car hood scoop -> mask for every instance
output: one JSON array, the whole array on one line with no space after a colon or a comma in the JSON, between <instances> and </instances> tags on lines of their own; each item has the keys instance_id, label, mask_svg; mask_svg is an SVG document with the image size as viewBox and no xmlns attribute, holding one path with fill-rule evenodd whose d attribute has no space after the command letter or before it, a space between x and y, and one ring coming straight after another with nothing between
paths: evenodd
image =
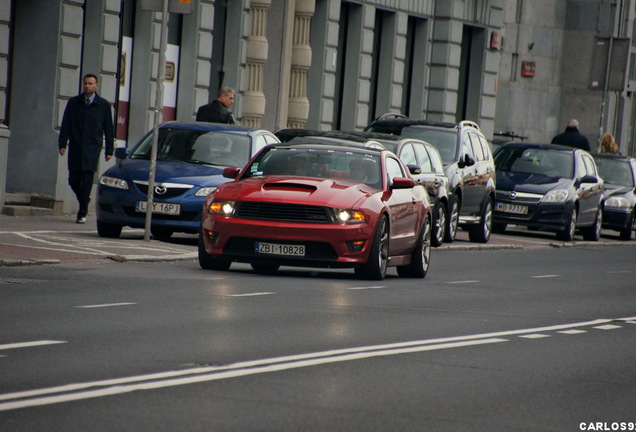
<instances>
[{"instance_id":1,"label":"car hood scoop","mask_svg":"<svg viewBox=\"0 0 636 432\"><path fill-rule=\"evenodd\" d=\"M282 191L295 191L312 193L316 191L317 187L314 185L292 182L271 182L263 184L262 189L265 191L279 190Z\"/></svg>"}]
</instances>

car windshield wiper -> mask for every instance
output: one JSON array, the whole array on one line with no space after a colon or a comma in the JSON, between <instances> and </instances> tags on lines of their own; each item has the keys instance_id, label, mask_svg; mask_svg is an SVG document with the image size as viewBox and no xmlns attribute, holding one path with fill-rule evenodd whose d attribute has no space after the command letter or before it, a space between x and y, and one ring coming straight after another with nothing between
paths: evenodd
<instances>
[{"instance_id":1,"label":"car windshield wiper","mask_svg":"<svg viewBox=\"0 0 636 432\"><path fill-rule=\"evenodd\" d=\"M188 159L190 160L185 160L185 162L197 164L201 164L219 166L225 166L222 164L198 160L192 159Z\"/></svg>"}]
</instances>

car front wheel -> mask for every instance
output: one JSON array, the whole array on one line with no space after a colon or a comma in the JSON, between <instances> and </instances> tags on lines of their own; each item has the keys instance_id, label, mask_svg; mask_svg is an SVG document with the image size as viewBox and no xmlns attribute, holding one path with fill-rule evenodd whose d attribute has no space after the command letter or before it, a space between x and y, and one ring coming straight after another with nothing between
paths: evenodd
<instances>
[{"instance_id":1,"label":"car front wheel","mask_svg":"<svg viewBox=\"0 0 636 432\"><path fill-rule=\"evenodd\" d=\"M470 228L469 233L469 239L471 242L484 243L488 242L491 234L492 226L492 198L488 197L485 205L480 216L480 220L478 225Z\"/></svg>"},{"instance_id":2,"label":"car front wheel","mask_svg":"<svg viewBox=\"0 0 636 432\"><path fill-rule=\"evenodd\" d=\"M457 233L460 207L459 198L456 194L450 199L446 230L444 242L450 243L454 241Z\"/></svg>"},{"instance_id":3,"label":"car front wheel","mask_svg":"<svg viewBox=\"0 0 636 432\"><path fill-rule=\"evenodd\" d=\"M632 239L633 235L633 232L636 228L636 212L632 212L631 217L630 217L626 227L620 230L620 239L628 241Z\"/></svg>"},{"instance_id":4,"label":"car front wheel","mask_svg":"<svg viewBox=\"0 0 636 432\"><path fill-rule=\"evenodd\" d=\"M603 212L601 208L599 208L596 217L594 224L588 228L587 227L583 233L584 240L589 241L597 241L601 238L602 222L602 218Z\"/></svg>"},{"instance_id":5,"label":"car front wheel","mask_svg":"<svg viewBox=\"0 0 636 432\"><path fill-rule=\"evenodd\" d=\"M200 231L198 241L198 260L201 268L207 270L217 270L224 271L229 269L231 265L231 261L226 260L217 258L207 252L205 248L202 231L201 233Z\"/></svg>"},{"instance_id":6,"label":"car front wheel","mask_svg":"<svg viewBox=\"0 0 636 432\"><path fill-rule=\"evenodd\" d=\"M443 244L444 239L446 230L447 218L447 213L446 206L443 202L439 202L435 207L433 220L432 233L431 232L432 238L431 242L434 247L438 247Z\"/></svg>"},{"instance_id":7,"label":"car front wheel","mask_svg":"<svg viewBox=\"0 0 636 432\"><path fill-rule=\"evenodd\" d=\"M423 278L426 276L430 264L431 250L431 243L432 227L430 215L427 215L423 224L417 244L412 253L411 263L406 266L401 266L397 267L398 275L402 277Z\"/></svg>"},{"instance_id":8,"label":"car front wheel","mask_svg":"<svg viewBox=\"0 0 636 432\"><path fill-rule=\"evenodd\" d=\"M388 261L389 239L389 228L387 218L382 216L378 224L375 234L368 261L360 267L355 268L355 273L357 277L370 280L382 280L386 274Z\"/></svg>"},{"instance_id":9,"label":"car front wheel","mask_svg":"<svg viewBox=\"0 0 636 432\"><path fill-rule=\"evenodd\" d=\"M572 211L569 218L564 230L557 232L557 236L560 240L567 241L573 241L575 235L577 218L578 218L578 212L576 206Z\"/></svg>"}]
</instances>

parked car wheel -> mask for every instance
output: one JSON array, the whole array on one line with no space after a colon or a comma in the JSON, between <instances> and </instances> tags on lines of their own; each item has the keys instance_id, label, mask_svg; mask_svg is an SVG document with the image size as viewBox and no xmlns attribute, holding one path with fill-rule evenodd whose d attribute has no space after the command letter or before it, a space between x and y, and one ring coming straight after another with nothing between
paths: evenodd
<instances>
[{"instance_id":1,"label":"parked car wheel","mask_svg":"<svg viewBox=\"0 0 636 432\"><path fill-rule=\"evenodd\" d=\"M199 264L202 269L209 270L217 270L224 271L230 269L231 262L226 260L220 259L214 257L205 250L203 235L200 231L198 241L198 258Z\"/></svg>"},{"instance_id":2,"label":"parked car wheel","mask_svg":"<svg viewBox=\"0 0 636 432\"><path fill-rule=\"evenodd\" d=\"M431 247L432 225L430 216L427 216L421 230L420 237L416 246L412 253L411 263L406 266L397 266L397 272L400 277L423 278L426 276L429 267L431 254Z\"/></svg>"},{"instance_id":3,"label":"parked car wheel","mask_svg":"<svg viewBox=\"0 0 636 432\"><path fill-rule=\"evenodd\" d=\"M478 225L470 228L469 233L469 238L471 242L484 243L488 242L491 234L492 224L492 198L488 197L487 201L484 207L480 216L480 221Z\"/></svg>"},{"instance_id":4,"label":"parked car wheel","mask_svg":"<svg viewBox=\"0 0 636 432\"><path fill-rule=\"evenodd\" d=\"M447 219L447 213L446 206L443 202L439 202L435 207L433 220L432 233L431 232L432 238L431 242L433 247L439 247L444 241L446 231Z\"/></svg>"},{"instance_id":5,"label":"parked car wheel","mask_svg":"<svg viewBox=\"0 0 636 432\"><path fill-rule=\"evenodd\" d=\"M601 238L602 222L602 216L603 212L601 208L599 208L597 214L594 224L583 231L583 236L584 240L589 241L597 241Z\"/></svg>"},{"instance_id":6,"label":"parked car wheel","mask_svg":"<svg viewBox=\"0 0 636 432\"><path fill-rule=\"evenodd\" d=\"M452 195L450 202L450 209L448 213L446 230L445 235L444 242L450 243L454 241L457 233L459 217L459 199L456 195Z\"/></svg>"},{"instance_id":7,"label":"parked car wheel","mask_svg":"<svg viewBox=\"0 0 636 432\"><path fill-rule=\"evenodd\" d=\"M376 230L369 258L366 264L355 269L355 273L358 277L371 280L382 280L386 275L388 260L389 233L387 217L381 217Z\"/></svg>"},{"instance_id":8,"label":"parked car wheel","mask_svg":"<svg viewBox=\"0 0 636 432\"><path fill-rule=\"evenodd\" d=\"M557 232L557 236L560 240L567 241L572 241L574 238L576 227L576 223L578 216L578 212L575 206L571 213L570 217L566 226L564 230Z\"/></svg>"},{"instance_id":9,"label":"parked car wheel","mask_svg":"<svg viewBox=\"0 0 636 432\"><path fill-rule=\"evenodd\" d=\"M620 239L628 241L632 239L633 237L633 233L636 228L636 215L633 211L627 225L627 227L623 228L620 232Z\"/></svg>"},{"instance_id":10,"label":"parked car wheel","mask_svg":"<svg viewBox=\"0 0 636 432\"><path fill-rule=\"evenodd\" d=\"M99 237L110 238L119 238L123 227L120 225L111 224L105 223L97 219L97 232Z\"/></svg>"}]
</instances>

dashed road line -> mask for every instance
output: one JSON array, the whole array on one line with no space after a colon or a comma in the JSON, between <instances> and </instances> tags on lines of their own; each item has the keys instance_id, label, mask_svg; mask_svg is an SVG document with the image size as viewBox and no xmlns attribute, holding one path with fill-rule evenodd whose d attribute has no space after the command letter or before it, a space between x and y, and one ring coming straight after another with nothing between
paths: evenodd
<instances>
[{"instance_id":1,"label":"dashed road line","mask_svg":"<svg viewBox=\"0 0 636 432\"><path fill-rule=\"evenodd\" d=\"M88 309L97 308L115 307L124 306L136 305L138 303L128 302L122 302L120 303L99 304L92 305L88 305L76 306L76 308Z\"/></svg>"},{"instance_id":2,"label":"dashed road line","mask_svg":"<svg viewBox=\"0 0 636 432\"><path fill-rule=\"evenodd\" d=\"M193 368L143 375L112 379L0 394L0 411L4 411L115 395L144 390L150 390L232 378L356 360L428 351L485 345L511 341L509 337L516 336L531 339L549 337L548 332L569 332L591 327L596 329L607 330L623 327L612 323L636 321L636 317L618 319L604 319L534 328L442 338L340 349L241 362L225 365Z\"/></svg>"}]
</instances>

